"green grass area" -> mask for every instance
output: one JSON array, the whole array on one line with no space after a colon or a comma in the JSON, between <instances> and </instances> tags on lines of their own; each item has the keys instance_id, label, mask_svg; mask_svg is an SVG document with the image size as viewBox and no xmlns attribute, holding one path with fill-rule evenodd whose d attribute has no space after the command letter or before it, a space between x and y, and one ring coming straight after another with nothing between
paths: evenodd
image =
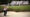
<instances>
[{"instance_id":1,"label":"green grass area","mask_svg":"<svg viewBox=\"0 0 30 17\"><path fill-rule=\"evenodd\" d=\"M3 6L0 6L0 13L3 12Z\"/></svg>"},{"instance_id":2,"label":"green grass area","mask_svg":"<svg viewBox=\"0 0 30 17\"><path fill-rule=\"evenodd\" d=\"M4 9L3 8L3 6L0 6L0 10Z\"/></svg>"},{"instance_id":3,"label":"green grass area","mask_svg":"<svg viewBox=\"0 0 30 17\"><path fill-rule=\"evenodd\" d=\"M22 10L20 11L25 10L30 10L30 6L7 6L10 8L7 10L14 11L19 11ZM2 6L0 6L0 10L1 10L5 7Z\"/></svg>"},{"instance_id":4,"label":"green grass area","mask_svg":"<svg viewBox=\"0 0 30 17\"><path fill-rule=\"evenodd\" d=\"M14 10L30 10L30 6L9 6L9 9Z\"/></svg>"}]
</instances>

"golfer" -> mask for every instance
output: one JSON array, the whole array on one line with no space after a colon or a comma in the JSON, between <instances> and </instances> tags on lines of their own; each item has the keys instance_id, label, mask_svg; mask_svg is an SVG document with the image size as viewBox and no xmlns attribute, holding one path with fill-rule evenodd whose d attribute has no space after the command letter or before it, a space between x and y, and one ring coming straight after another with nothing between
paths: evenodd
<instances>
[{"instance_id":1,"label":"golfer","mask_svg":"<svg viewBox=\"0 0 30 17\"><path fill-rule=\"evenodd\" d=\"M6 5L3 10L4 10L4 16L6 16L8 7Z\"/></svg>"}]
</instances>

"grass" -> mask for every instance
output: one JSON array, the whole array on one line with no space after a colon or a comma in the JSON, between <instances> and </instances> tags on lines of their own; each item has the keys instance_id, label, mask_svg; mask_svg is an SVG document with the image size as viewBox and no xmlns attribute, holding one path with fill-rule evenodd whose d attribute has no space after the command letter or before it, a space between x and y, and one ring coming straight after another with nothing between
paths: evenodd
<instances>
[{"instance_id":1,"label":"grass","mask_svg":"<svg viewBox=\"0 0 30 17\"><path fill-rule=\"evenodd\" d=\"M7 10L13 10L17 11L24 10L30 10L30 6L7 6L10 8ZM3 6L0 6L0 9L3 9Z\"/></svg>"},{"instance_id":2,"label":"grass","mask_svg":"<svg viewBox=\"0 0 30 17\"><path fill-rule=\"evenodd\" d=\"M11 9L16 10L30 10L30 6L9 6L9 10L11 7Z\"/></svg>"}]
</instances>

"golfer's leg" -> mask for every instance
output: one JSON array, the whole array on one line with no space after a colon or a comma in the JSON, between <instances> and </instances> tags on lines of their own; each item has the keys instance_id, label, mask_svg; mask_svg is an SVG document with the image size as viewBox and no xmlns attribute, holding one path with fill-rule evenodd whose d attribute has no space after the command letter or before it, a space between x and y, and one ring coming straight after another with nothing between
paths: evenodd
<instances>
[{"instance_id":1,"label":"golfer's leg","mask_svg":"<svg viewBox=\"0 0 30 17\"><path fill-rule=\"evenodd\" d=\"M4 11L4 16L6 16L7 12L8 11Z\"/></svg>"}]
</instances>

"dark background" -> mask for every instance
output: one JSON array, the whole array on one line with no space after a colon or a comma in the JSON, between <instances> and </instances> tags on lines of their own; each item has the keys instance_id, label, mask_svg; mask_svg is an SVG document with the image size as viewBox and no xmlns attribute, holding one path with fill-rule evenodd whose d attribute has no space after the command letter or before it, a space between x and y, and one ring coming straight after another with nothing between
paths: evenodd
<instances>
[{"instance_id":1,"label":"dark background","mask_svg":"<svg viewBox=\"0 0 30 17\"><path fill-rule=\"evenodd\" d=\"M0 5L3 4L7 4L12 2L13 1L28 1L26 0L0 0ZM28 0L29 2L30 5L30 0Z\"/></svg>"}]
</instances>

